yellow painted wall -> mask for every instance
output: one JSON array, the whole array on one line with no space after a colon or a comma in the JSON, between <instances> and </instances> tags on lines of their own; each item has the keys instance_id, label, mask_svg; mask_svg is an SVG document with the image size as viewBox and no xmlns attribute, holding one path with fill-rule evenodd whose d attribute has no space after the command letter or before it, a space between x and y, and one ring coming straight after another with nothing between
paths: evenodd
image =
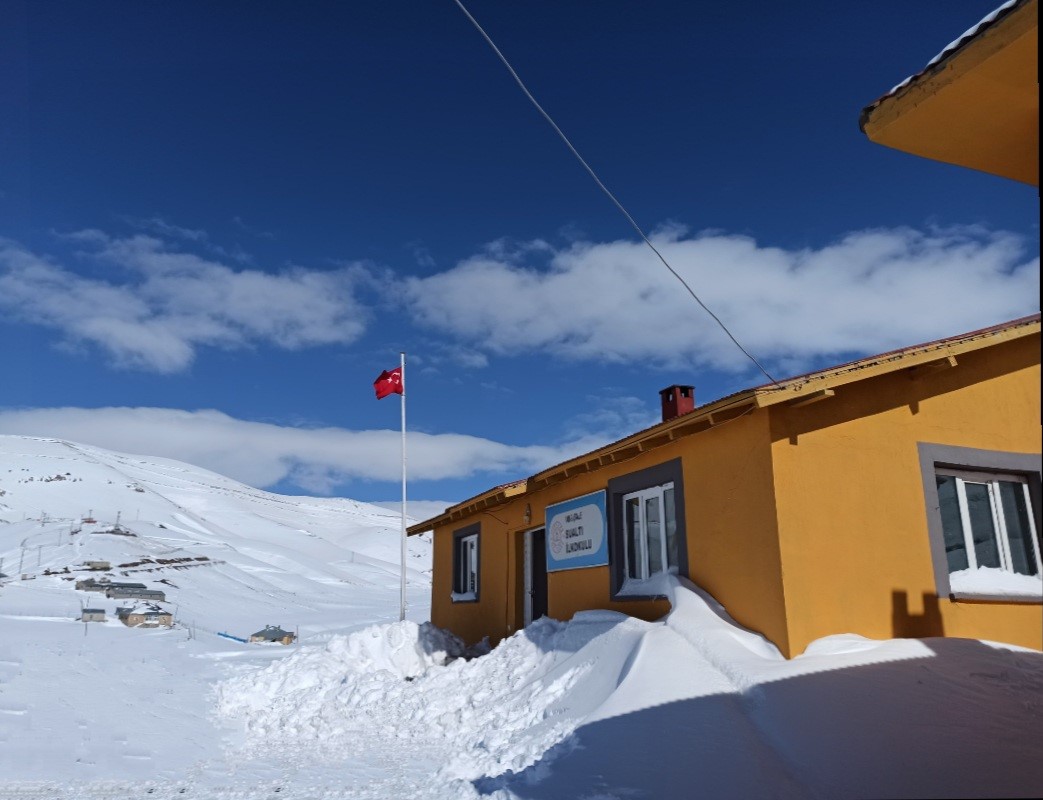
<instances>
[{"instance_id":1,"label":"yellow painted wall","mask_svg":"<svg viewBox=\"0 0 1043 800\"><path fill-rule=\"evenodd\" d=\"M834 397L800 408L777 406L770 408L775 483L791 655L802 652L809 642L824 635L850 631L874 638L944 635L992 639L1043 649L1043 606L1038 604L974 603L937 598L928 537L926 509L917 446L919 442L1019 453L1040 453L1040 338L1038 334L959 356L959 366L912 379L906 369L837 389Z\"/></svg>"},{"instance_id":2,"label":"yellow painted wall","mask_svg":"<svg viewBox=\"0 0 1043 800\"><path fill-rule=\"evenodd\" d=\"M762 410L656 448L629 459L512 499L509 503L435 532L432 620L472 643L487 635L494 642L520 628L523 619L523 531L543 525L545 506L608 487L608 480L682 457L690 577L723 603L739 622L763 633L784 646L786 630L774 510L768 417ZM548 577L548 615L565 621L583 609L613 609L644 619L657 619L670 609L665 601L611 601L609 567L553 572ZM453 603L450 598L452 566L452 532L474 522L480 519L480 603ZM526 504L531 508L531 523L524 522Z\"/></svg>"},{"instance_id":3,"label":"yellow painted wall","mask_svg":"<svg viewBox=\"0 0 1043 800\"><path fill-rule=\"evenodd\" d=\"M436 529L433 539L432 622L437 626L447 628L470 644L476 643L486 636L494 643L501 638L506 627L510 589L506 576L510 560L506 527L490 514L481 514L454 525ZM453 566L453 532L477 522L481 525L479 537L479 602L453 602L451 598ZM494 509L495 516L503 518L502 509Z\"/></svg>"}]
</instances>

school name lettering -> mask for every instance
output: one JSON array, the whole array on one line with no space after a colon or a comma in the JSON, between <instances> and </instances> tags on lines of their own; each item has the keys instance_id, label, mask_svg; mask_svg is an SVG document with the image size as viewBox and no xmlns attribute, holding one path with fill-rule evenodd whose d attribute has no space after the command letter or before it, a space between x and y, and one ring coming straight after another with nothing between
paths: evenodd
<instances>
[{"instance_id":1,"label":"school name lettering","mask_svg":"<svg viewBox=\"0 0 1043 800\"><path fill-rule=\"evenodd\" d=\"M572 569L590 566L598 566L607 562L607 554L604 513L602 505L603 498L592 496L568 502L572 507L567 506L559 511L552 506L548 507L547 519L549 523L547 532L548 564L549 569Z\"/></svg>"}]
</instances>

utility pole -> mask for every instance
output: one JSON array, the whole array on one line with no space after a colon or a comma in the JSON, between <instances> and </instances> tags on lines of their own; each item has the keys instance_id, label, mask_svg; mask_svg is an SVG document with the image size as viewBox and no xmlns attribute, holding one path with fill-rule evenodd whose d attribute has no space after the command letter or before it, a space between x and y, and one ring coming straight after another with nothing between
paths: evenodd
<instances>
[{"instance_id":1,"label":"utility pole","mask_svg":"<svg viewBox=\"0 0 1043 800\"><path fill-rule=\"evenodd\" d=\"M18 571L20 576L22 574L23 568L25 549L24 544L21 549L19 565L19 569Z\"/></svg>"},{"instance_id":2,"label":"utility pole","mask_svg":"<svg viewBox=\"0 0 1043 800\"><path fill-rule=\"evenodd\" d=\"M37 564L38 568L41 564L41 557L42 545L38 545L37 551L38 551Z\"/></svg>"}]
</instances>

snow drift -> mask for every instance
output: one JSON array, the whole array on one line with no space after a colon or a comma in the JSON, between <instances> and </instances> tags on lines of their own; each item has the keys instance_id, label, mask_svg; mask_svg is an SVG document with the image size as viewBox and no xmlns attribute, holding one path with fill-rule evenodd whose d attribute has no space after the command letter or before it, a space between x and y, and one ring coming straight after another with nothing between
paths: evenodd
<instances>
[{"instance_id":1,"label":"snow drift","mask_svg":"<svg viewBox=\"0 0 1043 800\"><path fill-rule=\"evenodd\" d=\"M456 658L459 644L427 627L399 623L358 632L219 686L219 713L244 725L246 753L255 758L295 753L323 759L346 759L373 747L396 747L398 739L441 764L431 796L493 796L501 798L690 797L1032 796L1043 783L1043 769L1034 751L1043 734L1043 654L969 640L870 640L854 635L828 637L813 644L803 656L787 661L769 641L736 625L712 598L685 581L671 586L673 610L662 622L646 623L612 612L582 612L567 624L543 618L480 658Z\"/></svg>"}]
</instances>

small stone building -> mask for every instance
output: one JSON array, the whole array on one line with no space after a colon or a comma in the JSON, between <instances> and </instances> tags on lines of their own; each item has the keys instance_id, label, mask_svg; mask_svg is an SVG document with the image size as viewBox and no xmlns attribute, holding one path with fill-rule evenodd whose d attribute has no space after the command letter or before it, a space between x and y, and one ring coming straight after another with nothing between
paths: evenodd
<instances>
[{"instance_id":1,"label":"small stone building","mask_svg":"<svg viewBox=\"0 0 1043 800\"><path fill-rule=\"evenodd\" d=\"M86 578L75 582L75 589L91 592L104 592L111 587L111 583L107 579L97 580L94 578Z\"/></svg>"},{"instance_id":2,"label":"small stone building","mask_svg":"<svg viewBox=\"0 0 1043 800\"><path fill-rule=\"evenodd\" d=\"M266 625L264 629L253 634L249 638L249 642L254 643L280 643L286 645L292 644L296 638L296 634L284 630L279 626Z\"/></svg>"},{"instance_id":3,"label":"small stone building","mask_svg":"<svg viewBox=\"0 0 1043 800\"><path fill-rule=\"evenodd\" d=\"M111 565L109 561L101 560L89 560L85 562L85 566L92 571L107 571L111 569Z\"/></svg>"},{"instance_id":4,"label":"small stone building","mask_svg":"<svg viewBox=\"0 0 1043 800\"><path fill-rule=\"evenodd\" d=\"M81 621L86 622L106 622L106 613L104 609L96 608L83 608L81 614Z\"/></svg>"},{"instance_id":5,"label":"small stone building","mask_svg":"<svg viewBox=\"0 0 1043 800\"><path fill-rule=\"evenodd\" d=\"M129 627L173 627L173 618L171 613L153 604L142 604L137 606L118 608L116 612L119 619L123 624Z\"/></svg>"}]
</instances>

